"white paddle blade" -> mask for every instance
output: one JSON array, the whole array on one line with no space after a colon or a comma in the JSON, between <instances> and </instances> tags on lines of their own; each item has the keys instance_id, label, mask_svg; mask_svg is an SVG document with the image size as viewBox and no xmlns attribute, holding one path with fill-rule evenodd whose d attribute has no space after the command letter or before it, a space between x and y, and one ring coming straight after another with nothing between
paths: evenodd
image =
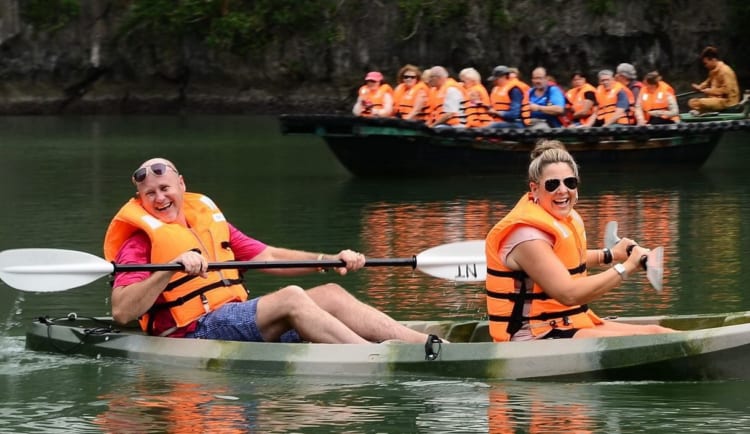
<instances>
[{"instance_id":1,"label":"white paddle blade","mask_svg":"<svg viewBox=\"0 0 750 434\"><path fill-rule=\"evenodd\" d=\"M485 240L470 240L440 245L426 250L416 256L417 269L431 276L457 282L480 282L486 280Z\"/></svg>"},{"instance_id":2,"label":"white paddle blade","mask_svg":"<svg viewBox=\"0 0 750 434\"><path fill-rule=\"evenodd\" d=\"M604 239L604 243L605 247L611 249L618 243L620 239L617 234L618 228L618 223L615 221L611 221L606 224L605 228Z\"/></svg>"},{"instance_id":3,"label":"white paddle blade","mask_svg":"<svg viewBox=\"0 0 750 434\"><path fill-rule=\"evenodd\" d=\"M653 287L657 292L661 292L663 285L663 269L664 247L658 247L648 252L646 266L647 278Z\"/></svg>"},{"instance_id":4,"label":"white paddle blade","mask_svg":"<svg viewBox=\"0 0 750 434\"><path fill-rule=\"evenodd\" d=\"M114 271L114 265L96 256L83 252L59 249L29 248L27 249L13 249L0 252L0 279L10 286L19 290L37 292L49 292L62 291L87 284Z\"/></svg>"}]
</instances>

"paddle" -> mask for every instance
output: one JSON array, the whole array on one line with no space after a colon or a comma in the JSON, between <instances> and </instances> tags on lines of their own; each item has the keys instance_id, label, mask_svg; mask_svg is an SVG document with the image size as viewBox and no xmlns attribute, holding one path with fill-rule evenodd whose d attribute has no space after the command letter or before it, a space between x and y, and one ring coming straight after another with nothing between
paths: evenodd
<instances>
[{"instance_id":1,"label":"paddle","mask_svg":"<svg viewBox=\"0 0 750 434\"><path fill-rule=\"evenodd\" d=\"M648 280L657 292L661 292L663 285L663 259L664 251L663 247L659 247L650 250L648 254L641 257L641 264L646 271ZM618 224L616 221L609 221L605 227L604 245L610 249L621 240L617 234ZM630 245L627 249L628 256L632 252L634 245Z\"/></svg>"},{"instance_id":2,"label":"paddle","mask_svg":"<svg viewBox=\"0 0 750 434\"><path fill-rule=\"evenodd\" d=\"M23 291L46 292L62 291L85 285L114 272L135 271L157 271L182 270L182 265L177 263L161 264L114 264L89 253L59 249L30 248L8 250L0 252L0 278L10 286ZM365 266L369 267L388 266L409 266L431 276L458 282L475 282L484 281L486 276L486 261L484 253L484 240L476 240L451 243L430 248L410 258L367 258ZM233 269L248 270L246 269L338 267L345 265L343 261L329 260L306 260L302 261L233 261L214 263L209 263L208 270Z\"/></svg>"},{"instance_id":3,"label":"paddle","mask_svg":"<svg viewBox=\"0 0 750 434\"><path fill-rule=\"evenodd\" d=\"M675 95L676 98L681 98L686 97L695 94L703 93L702 92L695 90L691 90L693 91L690 91L682 93Z\"/></svg>"}]
</instances>

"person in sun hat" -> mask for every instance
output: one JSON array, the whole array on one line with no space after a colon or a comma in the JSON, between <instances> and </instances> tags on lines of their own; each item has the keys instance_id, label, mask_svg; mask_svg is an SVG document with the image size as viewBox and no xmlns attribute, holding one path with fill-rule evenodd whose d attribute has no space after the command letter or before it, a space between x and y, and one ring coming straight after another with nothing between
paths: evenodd
<instances>
[{"instance_id":1,"label":"person in sun hat","mask_svg":"<svg viewBox=\"0 0 750 434\"><path fill-rule=\"evenodd\" d=\"M375 117L384 117L391 116L393 111L393 90L391 86L383 82L384 77L382 73L378 71L369 71L365 77L365 84L359 88L357 100L352 110L354 116Z\"/></svg>"},{"instance_id":2,"label":"person in sun hat","mask_svg":"<svg viewBox=\"0 0 750 434\"><path fill-rule=\"evenodd\" d=\"M673 330L659 326L623 324L600 318L586 305L621 284L628 276L641 269L640 259L649 252L631 239L623 238L611 249L587 249L586 232L582 218L574 208L578 200L579 174L577 163L559 140L541 140L532 151L528 172L529 191L524 193L512 210L490 230L486 238L485 252L487 261L486 296L491 335L494 341L511 341L666 333ZM587 274L588 269L613 263L618 263L602 272L592 275ZM633 250L628 254L627 250L631 245Z\"/></svg>"},{"instance_id":3,"label":"person in sun hat","mask_svg":"<svg viewBox=\"0 0 750 434\"><path fill-rule=\"evenodd\" d=\"M523 128L531 124L528 92L529 86L516 78L511 76L511 70L507 66L499 65L494 68L487 81L495 84L490 93L491 108L489 112L494 121L487 126L491 128Z\"/></svg>"},{"instance_id":4,"label":"person in sun hat","mask_svg":"<svg viewBox=\"0 0 750 434\"><path fill-rule=\"evenodd\" d=\"M214 202L205 195L187 192L185 180L172 162L163 158L153 158L142 163L130 177L138 192L117 213L109 224L104 241L105 259L120 264L181 263L184 271L120 272L114 276L111 298L112 316L116 322L124 324L137 319L145 333L158 336L267 342L368 343L394 339L421 344L433 337L408 328L378 310L359 301L337 283L327 283L307 290L295 285L289 285L269 294L250 299L237 270L207 270L208 261L263 261L334 260L346 263L334 270L343 275L365 266L365 255L348 249L335 254L324 254L271 246L246 235L229 223ZM268 273L285 276L294 276L321 270L311 268L263 269Z\"/></svg>"},{"instance_id":5,"label":"person in sun hat","mask_svg":"<svg viewBox=\"0 0 750 434\"><path fill-rule=\"evenodd\" d=\"M617 66L615 74L615 80L627 87L633 95L634 100L637 100L640 92L643 86L643 83L637 79L637 73L635 67L629 63L622 63Z\"/></svg>"}]
</instances>

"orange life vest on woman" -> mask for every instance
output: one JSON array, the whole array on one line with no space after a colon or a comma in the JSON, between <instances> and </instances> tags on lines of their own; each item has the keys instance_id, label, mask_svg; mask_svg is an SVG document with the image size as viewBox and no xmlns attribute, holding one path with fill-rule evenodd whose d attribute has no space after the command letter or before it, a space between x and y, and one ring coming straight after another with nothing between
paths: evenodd
<instances>
[{"instance_id":1,"label":"orange life vest on woman","mask_svg":"<svg viewBox=\"0 0 750 434\"><path fill-rule=\"evenodd\" d=\"M461 84L457 83L454 79L449 77L441 87L436 89L430 93L430 102L429 104L431 112L431 119L430 124L432 125L437 120L443 116L444 112L444 104L446 95L448 88L453 87L459 90L464 97L460 100L465 100L465 90ZM462 124L464 121L459 112L459 116L454 116L444 123L453 126Z\"/></svg>"},{"instance_id":2,"label":"orange life vest on woman","mask_svg":"<svg viewBox=\"0 0 750 434\"><path fill-rule=\"evenodd\" d=\"M182 253L194 249L200 250L201 254L211 261L218 262L235 260L234 255L229 246L229 227L222 213L212 200L202 194L184 193L183 208L189 227L174 223L162 222L144 210L139 199L131 199L120 209L111 222L105 235L104 248L105 258L109 261L114 260L122 245L134 232L141 230L147 234L151 242L151 263L158 264L167 263ZM189 276L180 272L175 273L167 286L155 303L139 320L142 330L151 333L154 313L167 308L178 327L183 327L230 301L246 301L248 296L237 270L217 270L208 272L208 278Z\"/></svg>"},{"instance_id":3,"label":"orange life vest on woman","mask_svg":"<svg viewBox=\"0 0 750 434\"><path fill-rule=\"evenodd\" d=\"M521 107L520 119L525 126L531 125L531 116L528 92L529 86L515 78L511 78L502 87L494 86L490 98L494 111L507 111L511 106L510 91L516 86L521 92L523 96ZM517 121L515 120L505 120L508 121ZM499 121L500 119L493 119Z\"/></svg>"},{"instance_id":4,"label":"orange life vest on woman","mask_svg":"<svg viewBox=\"0 0 750 434\"><path fill-rule=\"evenodd\" d=\"M481 84L477 83L465 90L466 99L463 103L465 123L465 127L469 127L479 128L487 125L493 120L488 111L490 104L490 100L489 95L485 87ZM478 100L475 98L471 99L478 96Z\"/></svg>"},{"instance_id":5,"label":"orange life vest on woman","mask_svg":"<svg viewBox=\"0 0 750 434\"><path fill-rule=\"evenodd\" d=\"M634 124L633 108L635 103L633 95L629 89L618 82L613 82L612 87L609 91L605 89L603 85L598 85L596 92L596 96L598 108L597 119L605 122L613 117L616 107L617 100L619 92L623 90L626 94L629 102L629 108L625 110L625 115L619 118L616 122L617 124L626 125Z\"/></svg>"},{"instance_id":6,"label":"orange life vest on woman","mask_svg":"<svg viewBox=\"0 0 750 434\"><path fill-rule=\"evenodd\" d=\"M568 112L571 116L575 113L583 109L584 103L586 101L585 94L588 92L592 92L596 95L596 89L590 83L586 83L579 87L568 90L566 96L567 101L570 105ZM585 124L593 114L593 104L592 107L591 114L576 120L582 124Z\"/></svg>"},{"instance_id":7,"label":"orange life vest on woman","mask_svg":"<svg viewBox=\"0 0 750 434\"><path fill-rule=\"evenodd\" d=\"M394 117L403 118L411 113L420 94L424 96L424 103L422 108L413 120L426 121L429 113L428 104L429 92L429 88L424 82L420 81L408 89L404 83L399 84L394 91L393 96Z\"/></svg>"},{"instance_id":8,"label":"orange life vest on woman","mask_svg":"<svg viewBox=\"0 0 750 434\"><path fill-rule=\"evenodd\" d=\"M574 306L567 306L548 296L543 289L524 272L508 268L501 259L500 247L511 232L519 225L525 225L537 228L550 235L553 239L552 249L574 278L586 277L586 258L587 252L585 230L581 217L573 210L565 220L558 220L533 201L529 193L522 197L509 214L491 229L486 239L487 277L486 281L487 305L490 323L490 333L495 341L508 341L527 323L532 336L542 336L554 328L564 329L592 327L602 322L586 305Z\"/></svg>"},{"instance_id":9,"label":"orange life vest on woman","mask_svg":"<svg viewBox=\"0 0 750 434\"><path fill-rule=\"evenodd\" d=\"M673 95L673 89L670 93L671 86L670 86L662 81L660 81L653 92L650 91L648 86L644 86L641 90L639 96L640 105L642 110L645 121L648 122L651 117L649 113L650 110L669 110L669 95ZM661 118L677 122L680 120L679 116L660 116Z\"/></svg>"},{"instance_id":10,"label":"orange life vest on woman","mask_svg":"<svg viewBox=\"0 0 750 434\"><path fill-rule=\"evenodd\" d=\"M366 109L363 104L363 109L359 116L368 117L373 116L372 109L379 109L383 108L384 98L386 94L392 94L393 90L391 86L387 84L381 84L377 89L373 91L365 84L360 87L358 93L362 101L367 107Z\"/></svg>"}]
</instances>

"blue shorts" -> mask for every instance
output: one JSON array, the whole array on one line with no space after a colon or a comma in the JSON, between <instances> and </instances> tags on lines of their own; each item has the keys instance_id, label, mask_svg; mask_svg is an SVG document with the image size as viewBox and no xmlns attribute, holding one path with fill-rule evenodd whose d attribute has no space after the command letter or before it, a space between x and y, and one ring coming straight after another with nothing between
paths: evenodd
<instances>
[{"instance_id":1,"label":"blue shorts","mask_svg":"<svg viewBox=\"0 0 750 434\"><path fill-rule=\"evenodd\" d=\"M245 302L235 302L227 303L199 319L197 327L195 331L186 335L187 338L211 339L257 342L264 342L256 323L258 297ZM279 342L300 342L301 340L296 330L290 330L280 335Z\"/></svg>"}]
</instances>

